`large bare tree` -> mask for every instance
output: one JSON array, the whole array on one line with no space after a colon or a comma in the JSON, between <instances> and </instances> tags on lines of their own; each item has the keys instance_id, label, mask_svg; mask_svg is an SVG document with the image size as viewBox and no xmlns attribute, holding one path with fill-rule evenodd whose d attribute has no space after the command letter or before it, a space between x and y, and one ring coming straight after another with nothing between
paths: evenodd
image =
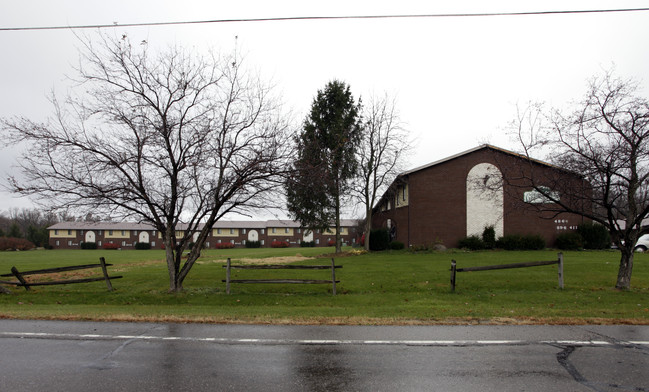
<instances>
[{"instance_id":1,"label":"large bare tree","mask_svg":"<svg viewBox=\"0 0 649 392\"><path fill-rule=\"evenodd\" d=\"M394 97L390 98L387 93L381 96L371 96L364 106L362 115L364 131L359 145L356 152L359 166L358 179L353 190L356 197L365 208L365 249L369 250L372 215L372 209L377 200L387 189L391 182L403 168L406 153L410 148L409 136L402 126Z\"/></svg>"},{"instance_id":2,"label":"large bare tree","mask_svg":"<svg viewBox=\"0 0 649 392\"><path fill-rule=\"evenodd\" d=\"M573 111L567 113L557 110L546 112L538 105L530 105L525 111L520 113L515 123L519 138L527 154L537 150L549 152L548 160L560 167L582 175L584 180L580 185L556 182L551 187L535 186L536 190L552 203L535 205L556 213L563 211L579 213L604 226L610 231L613 242L622 251L615 288L622 289L630 288L635 243L641 235L649 232L649 228L642 223L649 215L649 101L640 94L638 83L632 80L621 80L609 72L591 80L586 94ZM532 178L532 184L539 184L536 178Z\"/></svg>"},{"instance_id":3,"label":"large bare tree","mask_svg":"<svg viewBox=\"0 0 649 392\"><path fill-rule=\"evenodd\" d=\"M30 147L20 162L23 174L10 180L15 191L61 208L67 208L150 223L160 232L165 247L170 291L181 291L184 280L196 261L214 223L228 213L255 207L266 202L260 198L278 185L279 174L284 170L287 146L286 126L279 112L278 101L271 97L269 87L243 69L240 58L229 56L197 56L179 47L171 47L154 54L145 41L133 46L127 37L115 38L102 35L96 40L82 40L81 58L75 87L63 103L53 97L55 115L43 125L25 118L2 119L2 125L16 142L28 142ZM183 253L194 239L196 244L183 262Z\"/></svg>"}]
</instances>

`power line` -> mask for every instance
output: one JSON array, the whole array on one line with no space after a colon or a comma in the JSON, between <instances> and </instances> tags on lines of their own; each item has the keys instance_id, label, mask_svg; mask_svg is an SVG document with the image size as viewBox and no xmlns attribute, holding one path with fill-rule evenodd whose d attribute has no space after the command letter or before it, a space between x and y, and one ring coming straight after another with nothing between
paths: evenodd
<instances>
[{"instance_id":1,"label":"power line","mask_svg":"<svg viewBox=\"0 0 649 392\"><path fill-rule=\"evenodd\" d=\"M575 14L610 13L633 12L638 12L649 11L649 8L627 8L625 9L574 10L554 11L509 12L483 13L454 13L430 14L375 15L337 16L312 16L290 17L252 18L222 19L190 21L129 23L121 24L118 23L108 24L53 26L11 27L0 27L0 31L60 30L75 29L89 29L156 26L166 26L200 24L227 23L267 22L316 20L387 19L426 18L447 18L480 17L517 16L542 15Z\"/></svg>"}]
</instances>

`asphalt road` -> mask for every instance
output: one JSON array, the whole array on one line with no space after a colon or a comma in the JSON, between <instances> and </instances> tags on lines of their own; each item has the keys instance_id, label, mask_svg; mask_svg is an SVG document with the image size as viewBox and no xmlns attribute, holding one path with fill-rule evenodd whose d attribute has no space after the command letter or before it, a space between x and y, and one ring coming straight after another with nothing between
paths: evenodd
<instances>
[{"instance_id":1,"label":"asphalt road","mask_svg":"<svg viewBox=\"0 0 649 392\"><path fill-rule=\"evenodd\" d=\"M0 320L0 391L360 391L649 391L649 326L428 326L424 327L280 326L67 322Z\"/></svg>"}]
</instances>

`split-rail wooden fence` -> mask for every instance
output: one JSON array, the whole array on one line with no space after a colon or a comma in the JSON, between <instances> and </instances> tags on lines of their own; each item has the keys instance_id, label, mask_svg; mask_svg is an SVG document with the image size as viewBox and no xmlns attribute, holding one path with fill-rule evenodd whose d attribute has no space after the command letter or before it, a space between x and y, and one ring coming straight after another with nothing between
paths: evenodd
<instances>
[{"instance_id":1,"label":"split-rail wooden fence","mask_svg":"<svg viewBox=\"0 0 649 392\"><path fill-rule=\"evenodd\" d=\"M235 283L249 284L252 283L268 283L301 284L332 284L332 289L333 295L336 295L336 283L341 283L336 278L335 270L343 267L340 265L335 265L335 260L331 258L331 265L299 265L289 264L243 265L232 265L229 257L226 264L223 268L226 268L226 279L221 281L226 283L226 293L230 295L230 284ZM306 279L231 279L231 269L244 270L331 270L331 279L322 280Z\"/></svg>"},{"instance_id":2,"label":"split-rail wooden fence","mask_svg":"<svg viewBox=\"0 0 649 392\"><path fill-rule=\"evenodd\" d=\"M558 276L559 286L562 290L564 288L563 269L563 254L559 252L557 260L545 261L539 261L516 263L510 264L483 266L458 268L455 260L451 260L451 290L455 292L456 282L456 273L459 272L484 271L491 270L532 267L558 264Z\"/></svg>"},{"instance_id":3,"label":"split-rail wooden fence","mask_svg":"<svg viewBox=\"0 0 649 392\"><path fill-rule=\"evenodd\" d=\"M107 264L104 257L100 257L100 264L95 264L79 265L27 271L19 271L14 265L11 269L11 273L0 275L0 277L15 277L18 281L8 281L0 280L0 284L7 284L24 287L27 291L32 286L60 285L67 284L85 283L99 281L105 281L109 291L114 291L110 280L122 278L122 276L108 276L107 267L113 264ZM86 269L101 268L103 277L75 279L70 279L54 281L49 281L27 280L24 276L35 275L43 275L66 272Z\"/></svg>"}]
</instances>

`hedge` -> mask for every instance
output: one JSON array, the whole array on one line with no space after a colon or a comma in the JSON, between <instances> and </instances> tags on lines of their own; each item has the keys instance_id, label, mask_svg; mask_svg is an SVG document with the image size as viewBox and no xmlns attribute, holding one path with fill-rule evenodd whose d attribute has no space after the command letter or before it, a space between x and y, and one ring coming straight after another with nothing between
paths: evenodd
<instances>
[{"instance_id":1,"label":"hedge","mask_svg":"<svg viewBox=\"0 0 649 392\"><path fill-rule=\"evenodd\" d=\"M14 251L23 250L27 250L35 248L35 245L31 242L27 240L22 238L10 237L0 237L0 250L4 251L9 250L16 250Z\"/></svg>"},{"instance_id":2,"label":"hedge","mask_svg":"<svg viewBox=\"0 0 649 392\"><path fill-rule=\"evenodd\" d=\"M389 234L387 229L378 229L370 231L370 250L379 251L388 249L390 240L389 239Z\"/></svg>"},{"instance_id":3,"label":"hedge","mask_svg":"<svg viewBox=\"0 0 649 392\"><path fill-rule=\"evenodd\" d=\"M246 241L245 246L247 248L260 248L261 246L261 242L259 241Z\"/></svg>"},{"instance_id":4,"label":"hedge","mask_svg":"<svg viewBox=\"0 0 649 392\"><path fill-rule=\"evenodd\" d=\"M80 248L83 249L87 249L92 250L97 249L97 243L95 242L83 242L80 244Z\"/></svg>"},{"instance_id":5,"label":"hedge","mask_svg":"<svg viewBox=\"0 0 649 392\"><path fill-rule=\"evenodd\" d=\"M289 247L289 243L285 241L274 241L271 243L271 247L274 248L285 248Z\"/></svg>"}]
</instances>

